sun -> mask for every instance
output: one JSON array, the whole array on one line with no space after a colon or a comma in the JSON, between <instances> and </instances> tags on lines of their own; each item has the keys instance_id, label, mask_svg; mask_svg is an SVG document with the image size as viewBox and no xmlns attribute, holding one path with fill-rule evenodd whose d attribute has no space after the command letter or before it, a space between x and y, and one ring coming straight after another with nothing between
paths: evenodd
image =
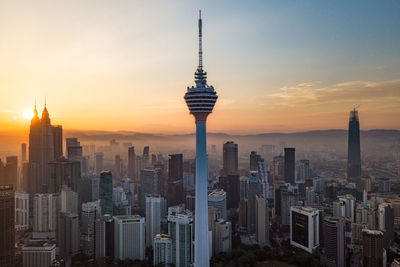
<instances>
[{"instance_id":1,"label":"sun","mask_svg":"<svg viewBox=\"0 0 400 267\"><path fill-rule=\"evenodd\" d=\"M23 114L25 119L32 119L32 118L34 114L33 115L33 111L32 109L29 109L25 110Z\"/></svg>"}]
</instances>

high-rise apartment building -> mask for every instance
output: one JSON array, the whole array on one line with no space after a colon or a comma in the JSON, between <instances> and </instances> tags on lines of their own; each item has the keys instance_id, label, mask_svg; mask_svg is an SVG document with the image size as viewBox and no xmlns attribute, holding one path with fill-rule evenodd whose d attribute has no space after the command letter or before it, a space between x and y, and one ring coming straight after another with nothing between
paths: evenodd
<instances>
[{"instance_id":1,"label":"high-rise apartment building","mask_svg":"<svg viewBox=\"0 0 400 267\"><path fill-rule=\"evenodd\" d=\"M21 191L16 191L15 194L15 229L18 231L24 230L28 230L29 228L29 194L25 192Z\"/></svg>"},{"instance_id":2,"label":"high-rise apartment building","mask_svg":"<svg viewBox=\"0 0 400 267\"><path fill-rule=\"evenodd\" d=\"M219 218L224 219L222 220L227 220L227 204L226 193L225 191L221 189L222 190L215 190L211 191L208 195L208 205L209 207L213 207L217 209L219 214Z\"/></svg>"},{"instance_id":3,"label":"high-rise apartment building","mask_svg":"<svg viewBox=\"0 0 400 267\"><path fill-rule=\"evenodd\" d=\"M153 264L157 266L163 266L167 267L171 265L172 263L172 240L169 235L162 234L158 234L154 237L153 242Z\"/></svg>"},{"instance_id":4,"label":"high-rise apartment building","mask_svg":"<svg viewBox=\"0 0 400 267\"><path fill-rule=\"evenodd\" d=\"M9 267L15 267L15 225L14 219L15 213L15 203L14 190L12 185L0 185L0 266Z\"/></svg>"},{"instance_id":5,"label":"high-rise apartment building","mask_svg":"<svg viewBox=\"0 0 400 267\"><path fill-rule=\"evenodd\" d=\"M109 171L102 171L100 175L99 198L100 199L101 211L103 215L107 214L112 215L113 213L113 198L112 200L113 193L113 177L111 172Z\"/></svg>"},{"instance_id":6,"label":"high-rise apartment building","mask_svg":"<svg viewBox=\"0 0 400 267\"><path fill-rule=\"evenodd\" d=\"M316 209L308 207L291 207L290 238L290 244L294 246L298 247L308 252L308 253L312 253L319 245L319 211Z\"/></svg>"},{"instance_id":7,"label":"high-rise apartment building","mask_svg":"<svg viewBox=\"0 0 400 267\"><path fill-rule=\"evenodd\" d=\"M180 210L175 210L170 208L168 212L168 233L171 238L172 242L172 260L173 264L177 267L188 267L192 265L193 261L193 252L194 254L193 245L194 238L193 233L193 220L192 213L187 210L186 211ZM208 231L208 221L206 226Z\"/></svg>"},{"instance_id":8,"label":"high-rise apartment building","mask_svg":"<svg viewBox=\"0 0 400 267\"><path fill-rule=\"evenodd\" d=\"M238 145L236 144L232 141L229 141L224 144L223 145L223 171L225 175L232 174L237 174L238 170Z\"/></svg>"},{"instance_id":9,"label":"high-rise apartment building","mask_svg":"<svg viewBox=\"0 0 400 267\"><path fill-rule=\"evenodd\" d=\"M132 215L128 216L114 216L114 255L116 259L125 260L123 259L140 260L144 260L145 256L145 218L141 217L138 215Z\"/></svg>"},{"instance_id":10,"label":"high-rise apartment building","mask_svg":"<svg viewBox=\"0 0 400 267\"><path fill-rule=\"evenodd\" d=\"M295 183L295 148L285 148L284 151L284 176L285 182L293 184Z\"/></svg>"},{"instance_id":11,"label":"high-rise apartment building","mask_svg":"<svg viewBox=\"0 0 400 267\"><path fill-rule=\"evenodd\" d=\"M355 109L350 112L349 124L348 135L348 153L347 172L347 176L349 179L359 177L361 176L361 165L360 142L360 131L358 111Z\"/></svg>"},{"instance_id":12,"label":"high-rise apartment building","mask_svg":"<svg viewBox=\"0 0 400 267\"><path fill-rule=\"evenodd\" d=\"M35 194L33 200L33 237L42 238L54 238L57 225L57 212L60 208L60 198L58 194Z\"/></svg>"}]
</instances>

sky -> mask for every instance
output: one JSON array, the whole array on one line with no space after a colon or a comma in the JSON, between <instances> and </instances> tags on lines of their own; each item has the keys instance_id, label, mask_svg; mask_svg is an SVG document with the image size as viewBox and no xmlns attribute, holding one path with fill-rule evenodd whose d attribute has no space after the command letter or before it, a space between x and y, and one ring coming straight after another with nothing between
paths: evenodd
<instances>
[{"instance_id":1,"label":"sky","mask_svg":"<svg viewBox=\"0 0 400 267\"><path fill-rule=\"evenodd\" d=\"M198 9L203 11L203 36L204 67L208 74L208 83L214 86L219 97L213 113L208 119L208 130L214 132L239 133L284 132L347 128L349 110L358 105L361 129L400 129L400 13L400 1L213 1L103 1L99 0L41 1L2 0L0 6L0 131L29 131L29 121L23 114L33 108L36 99L38 109L42 111L45 97L53 124L62 124L64 129L83 130L123 130L160 133L186 133L194 131L194 119L189 113L183 98L187 87L195 84L193 75L198 63L197 52L197 27Z\"/></svg>"}]
</instances>

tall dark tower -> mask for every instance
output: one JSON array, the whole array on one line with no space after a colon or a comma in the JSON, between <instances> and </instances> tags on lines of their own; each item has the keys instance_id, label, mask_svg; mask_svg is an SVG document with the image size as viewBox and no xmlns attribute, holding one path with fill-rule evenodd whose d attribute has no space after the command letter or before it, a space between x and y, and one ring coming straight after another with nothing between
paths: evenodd
<instances>
[{"instance_id":1,"label":"tall dark tower","mask_svg":"<svg viewBox=\"0 0 400 267\"><path fill-rule=\"evenodd\" d=\"M231 141L229 141L224 144L223 145L223 170L225 175L232 174L237 174L238 170L238 145Z\"/></svg>"},{"instance_id":2,"label":"tall dark tower","mask_svg":"<svg viewBox=\"0 0 400 267\"><path fill-rule=\"evenodd\" d=\"M347 172L347 176L349 179L361 176L361 167L360 144L360 132L358 112L354 107L354 110L350 111L349 125L348 136L348 153Z\"/></svg>"},{"instance_id":3,"label":"tall dark tower","mask_svg":"<svg viewBox=\"0 0 400 267\"><path fill-rule=\"evenodd\" d=\"M284 178L287 183L295 184L295 148L284 148Z\"/></svg>"}]
</instances>

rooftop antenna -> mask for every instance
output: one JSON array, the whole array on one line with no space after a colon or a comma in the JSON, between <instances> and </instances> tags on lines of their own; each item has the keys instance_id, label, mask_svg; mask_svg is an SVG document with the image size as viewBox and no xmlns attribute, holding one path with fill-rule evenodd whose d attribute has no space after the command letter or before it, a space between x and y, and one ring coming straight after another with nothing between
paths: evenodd
<instances>
[{"instance_id":1,"label":"rooftop antenna","mask_svg":"<svg viewBox=\"0 0 400 267\"><path fill-rule=\"evenodd\" d=\"M46 108L46 95L45 97L45 103L44 104Z\"/></svg>"},{"instance_id":2,"label":"rooftop antenna","mask_svg":"<svg viewBox=\"0 0 400 267\"><path fill-rule=\"evenodd\" d=\"M199 10L199 18L198 22L199 34L199 69L202 69L203 65L202 52L202 23L201 14L201 10Z\"/></svg>"}]
</instances>

